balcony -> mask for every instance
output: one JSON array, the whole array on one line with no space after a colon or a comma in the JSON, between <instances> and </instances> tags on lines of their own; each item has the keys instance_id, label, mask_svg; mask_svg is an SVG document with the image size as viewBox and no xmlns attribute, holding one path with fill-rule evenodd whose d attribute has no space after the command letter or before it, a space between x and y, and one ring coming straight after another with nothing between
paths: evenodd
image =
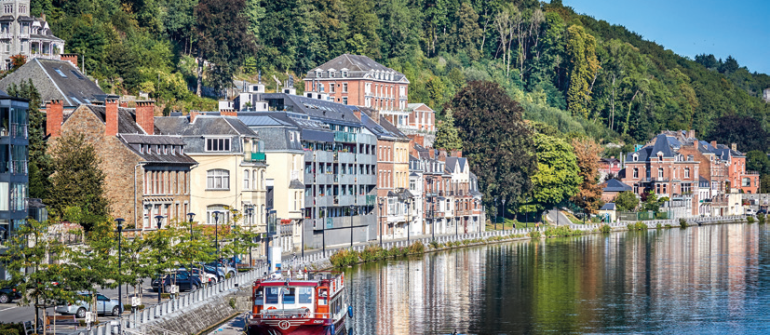
<instances>
[{"instance_id":1,"label":"balcony","mask_svg":"<svg viewBox=\"0 0 770 335\"><path fill-rule=\"evenodd\" d=\"M345 132L341 131L335 131L334 136L335 143L336 142L351 143L355 143L356 141L356 134L354 133Z\"/></svg>"},{"instance_id":2,"label":"balcony","mask_svg":"<svg viewBox=\"0 0 770 335\"><path fill-rule=\"evenodd\" d=\"M246 157L244 161L251 162L265 162L266 160L266 154L262 152L247 152L245 157Z\"/></svg>"},{"instance_id":3,"label":"balcony","mask_svg":"<svg viewBox=\"0 0 770 335\"><path fill-rule=\"evenodd\" d=\"M340 163L350 164L351 163L355 163L356 161L356 154L349 152L339 152L338 159Z\"/></svg>"},{"instance_id":4,"label":"balcony","mask_svg":"<svg viewBox=\"0 0 770 335\"><path fill-rule=\"evenodd\" d=\"M4 39L3 40L7 39L11 39L13 38L13 34L7 31L2 31L4 32L0 32L0 39Z\"/></svg>"}]
</instances>

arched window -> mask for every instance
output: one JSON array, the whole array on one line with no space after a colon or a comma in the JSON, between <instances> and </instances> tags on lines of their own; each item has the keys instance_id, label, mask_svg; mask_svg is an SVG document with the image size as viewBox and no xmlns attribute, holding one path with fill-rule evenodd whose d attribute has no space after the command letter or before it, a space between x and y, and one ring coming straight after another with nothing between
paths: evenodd
<instances>
[{"instance_id":1,"label":"arched window","mask_svg":"<svg viewBox=\"0 0 770 335\"><path fill-rule=\"evenodd\" d=\"M264 189L265 187L265 172L264 170L260 172L260 189Z\"/></svg>"},{"instance_id":2,"label":"arched window","mask_svg":"<svg viewBox=\"0 0 770 335\"><path fill-rule=\"evenodd\" d=\"M633 156L633 160L634 162L638 161L638 154L634 154Z\"/></svg>"},{"instance_id":3,"label":"arched window","mask_svg":"<svg viewBox=\"0 0 770 335\"><path fill-rule=\"evenodd\" d=\"M658 168L658 178L663 178L664 173L663 170L664 172L663 168Z\"/></svg>"},{"instance_id":4,"label":"arched window","mask_svg":"<svg viewBox=\"0 0 770 335\"><path fill-rule=\"evenodd\" d=\"M686 178L690 178L690 168L685 168L684 173L685 174L684 177Z\"/></svg>"},{"instance_id":5,"label":"arched window","mask_svg":"<svg viewBox=\"0 0 770 335\"><path fill-rule=\"evenodd\" d=\"M250 171L248 170L244 170L244 189L248 190L250 187L250 179L249 181Z\"/></svg>"},{"instance_id":6,"label":"arched window","mask_svg":"<svg viewBox=\"0 0 770 335\"><path fill-rule=\"evenodd\" d=\"M212 190L229 190L229 171L222 169L207 170L207 189Z\"/></svg>"},{"instance_id":7,"label":"arched window","mask_svg":"<svg viewBox=\"0 0 770 335\"><path fill-rule=\"evenodd\" d=\"M214 212L220 212L218 221L216 223L220 225L228 224L229 220L229 216L230 212L226 209L225 205L212 205L207 207L207 224L215 224Z\"/></svg>"},{"instance_id":8,"label":"arched window","mask_svg":"<svg viewBox=\"0 0 770 335\"><path fill-rule=\"evenodd\" d=\"M633 178L637 178L639 177L639 173L638 168L634 168L633 171Z\"/></svg>"}]
</instances>

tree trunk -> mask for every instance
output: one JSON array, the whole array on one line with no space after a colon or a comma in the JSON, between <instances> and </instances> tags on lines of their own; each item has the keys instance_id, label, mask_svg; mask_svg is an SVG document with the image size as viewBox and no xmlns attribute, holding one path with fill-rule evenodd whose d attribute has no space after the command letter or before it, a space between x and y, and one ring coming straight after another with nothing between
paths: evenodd
<instances>
[{"instance_id":1,"label":"tree trunk","mask_svg":"<svg viewBox=\"0 0 770 335\"><path fill-rule=\"evenodd\" d=\"M204 63L203 56L203 52L199 51L198 65L197 82L197 86L196 93L198 97L201 97L202 93L202 85L203 63Z\"/></svg>"}]
</instances>

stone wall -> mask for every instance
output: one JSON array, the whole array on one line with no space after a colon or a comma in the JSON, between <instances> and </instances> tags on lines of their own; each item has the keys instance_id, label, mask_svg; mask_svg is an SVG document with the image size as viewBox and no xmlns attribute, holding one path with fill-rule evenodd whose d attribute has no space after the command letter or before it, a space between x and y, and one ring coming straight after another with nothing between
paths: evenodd
<instances>
[{"instance_id":1,"label":"stone wall","mask_svg":"<svg viewBox=\"0 0 770 335\"><path fill-rule=\"evenodd\" d=\"M196 308L164 318L148 327L145 328L144 333L162 335L164 330L185 334L196 334L225 320L233 315L250 311L251 305L250 293L251 287L239 289L237 293L213 299ZM230 298L235 299L235 308L230 307Z\"/></svg>"},{"instance_id":2,"label":"stone wall","mask_svg":"<svg viewBox=\"0 0 770 335\"><path fill-rule=\"evenodd\" d=\"M86 142L93 145L100 160L99 165L105 175L104 192L110 203L110 214L114 217L124 218L127 225L134 224L134 216L137 210L141 212L141 202L137 202L136 207L132 209L134 205L134 166L142 159L128 148L115 136L105 136L105 125L88 107L81 105L66 121L62 126L61 131L62 136L70 134L83 134ZM57 138L52 136L49 140L49 152L54 152ZM143 185L142 173L137 173L136 179L137 185ZM142 189L137 189L140 198Z\"/></svg>"}]
</instances>

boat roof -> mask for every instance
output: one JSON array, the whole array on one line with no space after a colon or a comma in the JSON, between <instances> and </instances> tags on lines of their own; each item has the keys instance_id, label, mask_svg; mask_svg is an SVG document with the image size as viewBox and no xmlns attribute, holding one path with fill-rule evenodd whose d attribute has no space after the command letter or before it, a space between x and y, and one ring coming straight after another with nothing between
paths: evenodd
<instances>
[{"instance_id":1,"label":"boat roof","mask_svg":"<svg viewBox=\"0 0 770 335\"><path fill-rule=\"evenodd\" d=\"M289 286L309 286L314 287L319 285L321 281L311 280L284 280L277 279L273 280L267 280L255 283L263 287L268 287Z\"/></svg>"}]
</instances>

